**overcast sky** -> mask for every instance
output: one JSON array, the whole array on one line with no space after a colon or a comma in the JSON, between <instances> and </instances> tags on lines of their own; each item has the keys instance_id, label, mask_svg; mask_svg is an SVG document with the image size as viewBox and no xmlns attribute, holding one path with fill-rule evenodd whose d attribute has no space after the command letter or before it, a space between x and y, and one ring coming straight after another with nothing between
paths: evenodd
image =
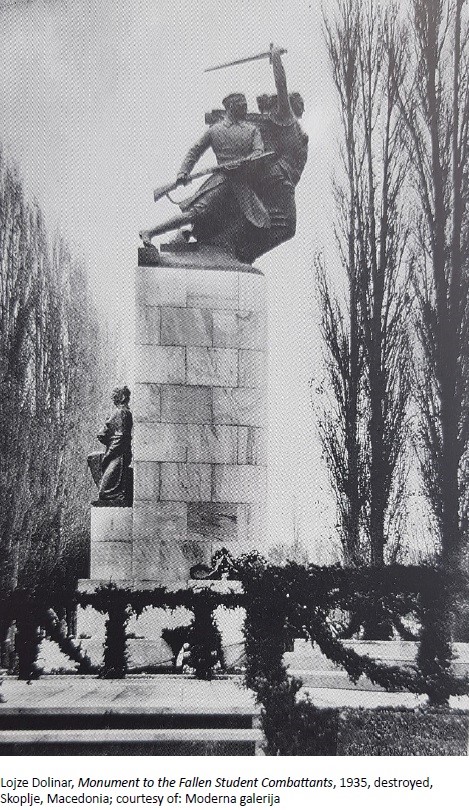
<instances>
[{"instance_id":1,"label":"overcast sky","mask_svg":"<svg viewBox=\"0 0 469 810\"><path fill-rule=\"evenodd\" d=\"M99 306L116 307L127 321L131 320L133 275L140 228L150 226L174 211L168 202L152 203L152 187L173 178L185 151L204 130L204 112L220 105L221 97L233 90L244 91L253 110L256 94L275 90L268 60L205 75L206 66L267 50L271 41L289 49L284 59L290 89L302 92L306 106L304 126L310 136L310 158L297 192L299 219L297 237L257 263L268 279L270 328L270 511L273 539L291 541L293 511L298 510L302 539L315 546L315 561L321 562L334 526L333 500L321 465L309 380L321 378L317 311L314 294L313 257L321 249L333 257L331 181L338 164L337 108L322 35L322 18L319 3L301 0L54 0L0 0L0 29L2 68L0 75L0 137L8 154L17 161L29 192L35 195L44 209L50 232L58 223L75 246L85 254Z\"/></svg>"}]
</instances>

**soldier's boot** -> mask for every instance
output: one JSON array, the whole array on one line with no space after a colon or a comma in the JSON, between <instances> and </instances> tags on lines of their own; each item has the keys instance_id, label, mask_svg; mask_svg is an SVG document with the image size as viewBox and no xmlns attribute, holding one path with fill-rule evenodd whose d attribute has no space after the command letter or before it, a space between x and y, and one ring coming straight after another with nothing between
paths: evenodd
<instances>
[{"instance_id":1,"label":"soldier's boot","mask_svg":"<svg viewBox=\"0 0 469 810\"><path fill-rule=\"evenodd\" d=\"M180 215L173 217L152 229L142 230L138 233L145 246L150 247L152 246L152 240L155 236L168 232L166 231L176 230L181 227L190 223L192 217L188 214L180 214Z\"/></svg>"}]
</instances>

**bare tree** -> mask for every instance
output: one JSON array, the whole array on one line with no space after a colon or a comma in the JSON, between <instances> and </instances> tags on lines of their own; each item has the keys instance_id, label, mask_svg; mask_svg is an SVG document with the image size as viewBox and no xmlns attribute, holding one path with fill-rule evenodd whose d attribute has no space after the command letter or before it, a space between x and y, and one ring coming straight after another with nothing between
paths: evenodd
<instances>
[{"instance_id":1,"label":"bare tree","mask_svg":"<svg viewBox=\"0 0 469 810\"><path fill-rule=\"evenodd\" d=\"M339 19L335 24L326 22L326 37L335 85L339 94L341 118L344 136L342 152L346 183L336 186L335 193L340 223L336 231L342 266L346 269L348 300L346 306L342 306L333 294L323 264L318 265L318 289L322 315L322 333L326 349L326 360L331 399L319 423L320 435L337 501L340 534L346 565L359 565L365 561L361 529L362 515L367 499L367 456L361 422L363 389L364 351L359 309L359 289L361 283L356 245L357 213L356 208L357 190L356 186L357 176L355 163L356 133L359 102L357 64L360 31L358 16L351 2L342 2L339 7Z\"/></svg>"},{"instance_id":2,"label":"bare tree","mask_svg":"<svg viewBox=\"0 0 469 810\"><path fill-rule=\"evenodd\" d=\"M363 282L361 287L364 297L361 310L366 358L366 375L370 456L369 513L370 560L372 565L383 566L386 540L385 529L393 485L406 439L406 415L410 391L410 354L406 319L409 309L408 282L405 263L408 235L405 180L407 164L403 156L402 130L395 87L389 80L392 71L397 83L402 82L404 59L395 11L392 7L383 15L377 3L370 2L364 7L359 45L359 79L362 104L362 141L359 147L359 159L363 158L363 172L360 176L357 212L357 236Z\"/></svg>"},{"instance_id":3,"label":"bare tree","mask_svg":"<svg viewBox=\"0 0 469 810\"><path fill-rule=\"evenodd\" d=\"M417 367L417 393L421 423L421 456L423 477L428 498L438 525L441 551L439 559L444 570L454 577L459 571L468 536L469 444L469 217L468 213L469 193L469 5L467 0L411 0L412 19L409 29L409 48L406 87L399 90L402 117L407 130L416 196L416 218L413 275L418 300L417 329L420 345ZM448 587L433 602L433 621L429 622L428 644L432 646L434 659L445 667L449 666L450 651L447 643L450 637L452 591Z\"/></svg>"},{"instance_id":4,"label":"bare tree","mask_svg":"<svg viewBox=\"0 0 469 810\"><path fill-rule=\"evenodd\" d=\"M25 202L19 173L0 157L0 481L3 507L0 511L0 551L4 561L1 574L3 594L18 585L29 587L47 583L52 589L54 582L71 583L80 575L85 575L91 486L85 461L91 438L96 432L97 410L102 407L104 390L107 399L112 383L103 371L102 348L107 348L89 292L84 264L72 258L64 240L58 234L51 247L39 205Z\"/></svg>"},{"instance_id":5,"label":"bare tree","mask_svg":"<svg viewBox=\"0 0 469 810\"><path fill-rule=\"evenodd\" d=\"M322 313L321 329L326 350L327 386L327 404L318 420L319 432L337 504L339 532L346 566L358 566L368 563L369 550L363 530L363 518L368 500L369 465L366 444L366 432L362 421L364 354L357 311L356 283L353 277L349 282L349 310L344 312L337 298L333 298L324 268L320 263L318 269L318 290Z\"/></svg>"},{"instance_id":6,"label":"bare tree","mask_svg":"<svg viewBox=\"0 0 469 810\"><path fill-rule=\"evenodd\" d=\"M0 372L1 385L0 408L0 477L2 488L2 509L0 513L0 529L1 545L5 558L5 564L2 568L2 586L4 590L16 580L19 538L24 530L27 516L19 514L16 508L18 498L28 503L27 471L31 454L31 447L28 442L30 426L30 414L27 401L27 391L29 380L29 331L33 308L33 294L30 273L30 255L26 238L27 214L19 178L1 159L0 208L1 315Z\"/></svg>"},{"instance_id":7,"label":"bare tree","mask_svg":"<svg viewBox=\"0 0 469 810\"><path fill-rule=\"evenodd\" d=\"M406 438L406 418L410 389L410 357L406 318L410 303L406 267L408 232L405 201L406 163L402 148L402 133L397 88L403 77L404 59L403 43L397 30L397 13L393 8L382 11L380 4L371 0L339 0L336 19L325 23L327 45L339 99L343 132L344 179L336 191L341 229L338 234L342 264L345 268L349 293L348 310L334 301L324 272L320 273L319 290L323 313L322 331L328 353L328 371L336 408L322 424L321 433L335 487L346 506L340 505L345 562L384 564L389 525L396 502L391 496L402 470L402 459ZM343 517L354 517L349 525ZM391 71L396 83L388 81ZM366 537L366 558L363 552Z\"/></svg>"}]
</instances>

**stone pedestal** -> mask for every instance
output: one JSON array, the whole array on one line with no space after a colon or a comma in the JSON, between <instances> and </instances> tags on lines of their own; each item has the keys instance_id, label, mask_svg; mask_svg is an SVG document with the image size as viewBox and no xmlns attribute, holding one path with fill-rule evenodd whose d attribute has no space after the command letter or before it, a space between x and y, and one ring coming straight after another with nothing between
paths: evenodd
<instances>
[{"instance_id":1,"label":"stone pedestal","mask_svg":"<svg viewBox=\"0 0 469 810\"><path fill-rule=\"evenodd\" d=\"M90 579L80 581L79 590L87 593L112 580L122 587L139 590L164 584L176 589L187 587L238 588L236 583L190 581L190 568L197 563L209 564L216 550L226 546L234 556L263 548L267 476L266 455L266 416L267 338L265 280L261 274L244 270L182 267L140 266L136 272L135 379L132 385L134 493L134 507L91 507L91 558ZM132 655L140 655L135 645L154 643L151 656L153 665L163 665L170 657L160 637L162 629L191 621L187 611L180 609L176 615L163 610L147 610L131 627L144 641L135 641ZM243 611L219 608L216 613L229 665L239 658L242 646ZM104 630L104 618L90 608L79 611L79 629L89 640L82 643L99 658Z\"/></svg>"},{"instance_id":2,"label":"stone pedestal","mask_svg":"<svg viewBox=\"0 0 469 810\"><path fill-rule=\"evenodd\" d=\"M91 542L90 565L90 578L94 580L122 580L131 578L132 562L132 528L133 510L129 507L91 507Z\"/></svg>"},{"instance_id":3,"label":"stone pedestal","mask_svg":"<svg viewBox=\"0 0 469 810\"><path fill-rule=\"evenodd\" d=\"M189 579L190 567L199 562L209 564L214 552L225 545L234 555L262 547L266 484L266 387L267 353L265 281L261 274L228 270L158 267L138 267L136 273L136 320L135 381L132 392L134 485L131 576L135 581L152 580L167 583Z\"/></svg>"}]
</instances>

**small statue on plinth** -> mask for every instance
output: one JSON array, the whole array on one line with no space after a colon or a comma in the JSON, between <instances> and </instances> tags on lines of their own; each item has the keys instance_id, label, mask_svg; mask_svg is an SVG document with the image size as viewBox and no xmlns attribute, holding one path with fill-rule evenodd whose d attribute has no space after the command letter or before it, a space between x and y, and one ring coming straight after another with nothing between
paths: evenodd
<instances>
[{"instance_id":1,"label":"small statue on plinth","mask_svg":"<svg viewBox=\"0 0 469 810\"><path fill-rule=\"evenodd\" d=\"M131 506L133 501L133 471L130 466L132 457L131 442L132 426L133 422L131 412L129 408L130 391L127 387L115 388L112 394L112 399L116 409L107 421L102 431L98 434L97 438L106 448L104 453L93 453L88 456L88 464L94 480L99 489L99 498L91 504L97 506Z\"/></svg>"},{"instance_id":2,"label":"small statue on plinth","mask_svg":"<svg viewBox=\"0 0 469 810\"><path fill-rule=\"evenodd\" d=\"M307 163L308 139L299 122L304 110L303 98L297 93L289 93L281 57L286 51L272 45L270 51L246 59L208 69L213 70L267 57L271 60L277 95L265 94L257 98L259 113L248 114L246 99L242 93L232 93L223 99L224 111L215 111L205 117L209 128L188 152L180 168L176 181L156 189L154 193L155 201L204 174L211 175L194 195L178 203L181 213L151 228L140 232L145 251L159 255L151 241L156 235L179 229L173 241L166 245L167 250L181 253L190 251L216 263L237 261L250 265L255 259L294 236L296 227L295 188ZM215 154L218 164L205 172L191 173L198 160L209 147Z\"/></svg>"}]
</instances>

